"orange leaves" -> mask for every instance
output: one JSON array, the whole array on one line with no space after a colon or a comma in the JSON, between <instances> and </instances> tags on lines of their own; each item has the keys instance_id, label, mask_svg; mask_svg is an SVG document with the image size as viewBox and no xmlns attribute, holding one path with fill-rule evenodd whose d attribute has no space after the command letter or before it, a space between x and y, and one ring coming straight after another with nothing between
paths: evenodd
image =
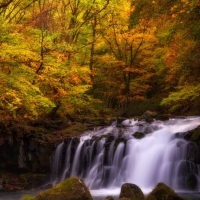
<instances>
[{"instance_id":1,"label":"orange leaves","mask_svg":"<svg viewBox=\"0 0 200 200\"><path fill-rule=\"evenodd\" d=\"M74 74L70 77L69 82L73 85L79 85L81 82L80 78L76 75L78 74Z\"/></svg>"},{"instance_id":2,"label":"orange leaves","mask_svg":"<svg viewBox=\"0 0 200 200\"><path fill-rule=\"evenodd\" d=\"M127 67L122 71L125 72L129 72L135 74L139 74L137 75L142 74L146 71L141 69L140 70L136 68L131 67Z\"/></svg>"}]
</instances>

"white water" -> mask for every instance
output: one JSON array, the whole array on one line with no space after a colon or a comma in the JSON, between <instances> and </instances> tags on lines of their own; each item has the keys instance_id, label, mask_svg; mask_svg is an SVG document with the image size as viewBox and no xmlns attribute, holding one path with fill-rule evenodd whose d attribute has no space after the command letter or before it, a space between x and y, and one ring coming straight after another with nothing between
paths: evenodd
<instances>
[{"instance_id":1,"label":"white water","mask_svg":"<svg viewBox=\"0 0 200 200\"><path fill-rule=\"evenodd\" d=\"M187 167L187 173L196 175L198 182L195 190L200 190L200 177L199 170L193 170L200 168L199 166L186 160L186 155L188 142L181 138L176 138L176 133L185 132L193 129L200 125L200 118L196 117L190 117L192 118L180 119L172 119L166 122L156 121L151 124L149 124L135 120L126 120L121 124L127 128L118 128L114 125L97 131L87 131L82 137L78 146L71 165L67 154L65 165L62 173L60 174L61 180L63 180L67 171L71 170L71 176L76 175L83 179L86 184L90 189L93 196L110 195L119 195L121 185L125 182L133 183L137 185L146 193L152 190L158 182L164 182L169 186L176 190L185 190L185 170ZM132 134L137 131L144 132L152 132L145 135L145 138L139 140L134 138ZM110 135L115 136L109 141L105 138L94 140L93 137L96 136L100 137L102 135ZM60 145L56 151L55 162L59 162L60 156L57 151L62 151ZM120 141L116 147L115 142L119 136L125 138L126 142ZM71 147L68 146L67 152L69 153ZM106 144L108 144L108 149L106 154ZM59 166L58 164L54 163L54 166Z\"/></svg>"}]
</instances>

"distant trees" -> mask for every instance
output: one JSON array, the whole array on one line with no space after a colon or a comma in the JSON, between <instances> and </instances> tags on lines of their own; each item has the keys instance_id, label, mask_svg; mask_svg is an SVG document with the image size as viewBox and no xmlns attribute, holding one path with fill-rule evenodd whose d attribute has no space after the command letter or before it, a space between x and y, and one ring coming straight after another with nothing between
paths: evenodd
<instances>
[{"instance_id":1,"label":"distant trees","mask_svg":"<svg viewBox=\"0 0 200 200\"><path fill-rule=\"evenodd\" d=\"M183 0L172 1L148 0L136 1L130 0L95 0L91 1L81 0L30 0L9 0L0 2L0 109L4 115L17 116L32 118L43 116L53 117L57 115L75 115L79 116L83 114L97 115L101 109L107 112L103 104L121 114L125 113L134 100L147 101L154 96L159 97L161 105L170 108L172 112L186 112L200 99L199 95L200 87L199 81L200 65L200 30L199 26L200 4L198 0L191 1Z\"/></svg>"}]
</instances>

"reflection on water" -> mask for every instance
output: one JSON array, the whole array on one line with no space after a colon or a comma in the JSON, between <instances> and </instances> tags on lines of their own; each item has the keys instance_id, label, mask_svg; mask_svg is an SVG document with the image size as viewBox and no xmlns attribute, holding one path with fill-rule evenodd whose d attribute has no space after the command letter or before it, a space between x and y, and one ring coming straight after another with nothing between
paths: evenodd
<instances>
[{"instance_id":1,"label":"reflection on water","mask_svg":"<svg viewBox=\"0 0 200 200\"><path fill-rule=\"evenodd\" d=\"M0 200L19 200L25 195L36 195L41 191L37 190L33 190L29 191L25 191L11 192L0 192Z\"/></svg>"},{"instance_id":2,"label":"reflection on water","mask_svg":"<svg viewBox=\"0 0 200 200\"><path fill-rule=\"evenodd\" d=\"M41 191L35 190L33 190L31 191L12 192L1 192L0 195L0 200L20 200L23 196L29 194L36 195ZM200 193L196 193L192 192L194 193L180 193L178 194L184 198L191 200L200 200ZM94 196L94 200L101 200L107 196L103 195L101 196ZM115 200L119 199L118 198L118 195L115 194L115 196L113 196Z\"/></svg>"},{"instance_id":3,"label":"reflection on water","mask_svg":"<svg viewBox=\"0 0 200 200\"><path fill-rule=\"evenodd\" d=\"M193 200L200 200L200 193L198 192L195 193L195 192L191 193L180 193L179 195L184 198L186 199Z\"/></svg>"}]
</instances>

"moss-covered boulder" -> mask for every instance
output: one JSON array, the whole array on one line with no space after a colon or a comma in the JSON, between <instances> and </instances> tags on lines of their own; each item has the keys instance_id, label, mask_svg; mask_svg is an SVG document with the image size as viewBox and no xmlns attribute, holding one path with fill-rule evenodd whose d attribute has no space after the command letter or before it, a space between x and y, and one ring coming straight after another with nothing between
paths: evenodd
<instances>
[{"instance_id":1,"label":"moss-covered boulder","mask_svg":"<svg viewBox=\"0 0 200 200\"><path fill-rule=\"evenodd\" d=\"M129 200L127 199L132 200L144 200L145 198L145 197L142 191L137 185L129 183L124 183L121 188L121 191L119 196L119 200L124 200L126 199Z\"/></svg>"},{"instance_id":2,"label":"moss-covered boulder","mask_svg":"<svg viewBox=\"0 0 200 200\"><path fill-rule=\"evenodd\" d=\"M144 199L147 200L184 200L184 199L176 194L173 189L172 189L165 184L163 183L158 183L158 184L152 192L148 194L146 198Z\"/></svg>"},{"instance_id":3,"label":"moss-covered boulder","mask_svg":"<svg viewBox=\"0 0 200 200\"><path fill-rule=\"evenodd\" d=\"M28 199L31 200L91 200L93 199L88 189L84 183L79 179L76 177L71 177L73 178L66 179L66 180L50 189L46 190L43 192L34 197Z\"/></svg>"},{"instance_id":4,"label":"moss-covered boulder","mask_svg":"<svg viewBox=\"0 0 200 200\"><path fill-rule=\"evenodd\" d=\"M154 118L157 120L164 121L169 120L170 117L173 117L169 114L160 114L162 115L158 115Z\"/></svg>"},{"instance_id":5,"label":"moss-covered boulder","mask_svg":"<svg viewBox=\"0 0 200 200\"><path fill-rule=\"evenodd\" d=\"M139 120L144 120L148 123L152 123L154 120L154 119L158 114L159 113L147 110L144 114L143 112L143 115L139 117Z\"/></svg>"},{"instance_id":6,"label":"moss-covered boulder","mask_svg":"<svg viewBox=\"0 0 200 200\"><path fill-rule=\"evenodd\" d=\"M141 139L145 137L145 134L141 132L136 131L132 136L137 139Z\"/></svg>"},{"instance_id":7,"label":"moss-covered boulder","mask_svg":"<svg viewBox=\"0 0 200 200\"><path fill-rule=\"evenodd\" d=\"M196 144L200 146L200 126L198 126L198 127L190 131L189 131L186 133L185 134L184 138L187 140L189 140L196 143Z\"/></svg>"},{"instance_id":8,"label":"moss-covered boulder","mask_svg":"<svg viewBox=\"0 0 200 200\"><path fill-rule=\"evenodd\" d=\"M157 116L158 114L158 113L153 111L147 110L143 115L143 116L148 117L152 117L153 118Z\"/></svg>"}]
</instances>

